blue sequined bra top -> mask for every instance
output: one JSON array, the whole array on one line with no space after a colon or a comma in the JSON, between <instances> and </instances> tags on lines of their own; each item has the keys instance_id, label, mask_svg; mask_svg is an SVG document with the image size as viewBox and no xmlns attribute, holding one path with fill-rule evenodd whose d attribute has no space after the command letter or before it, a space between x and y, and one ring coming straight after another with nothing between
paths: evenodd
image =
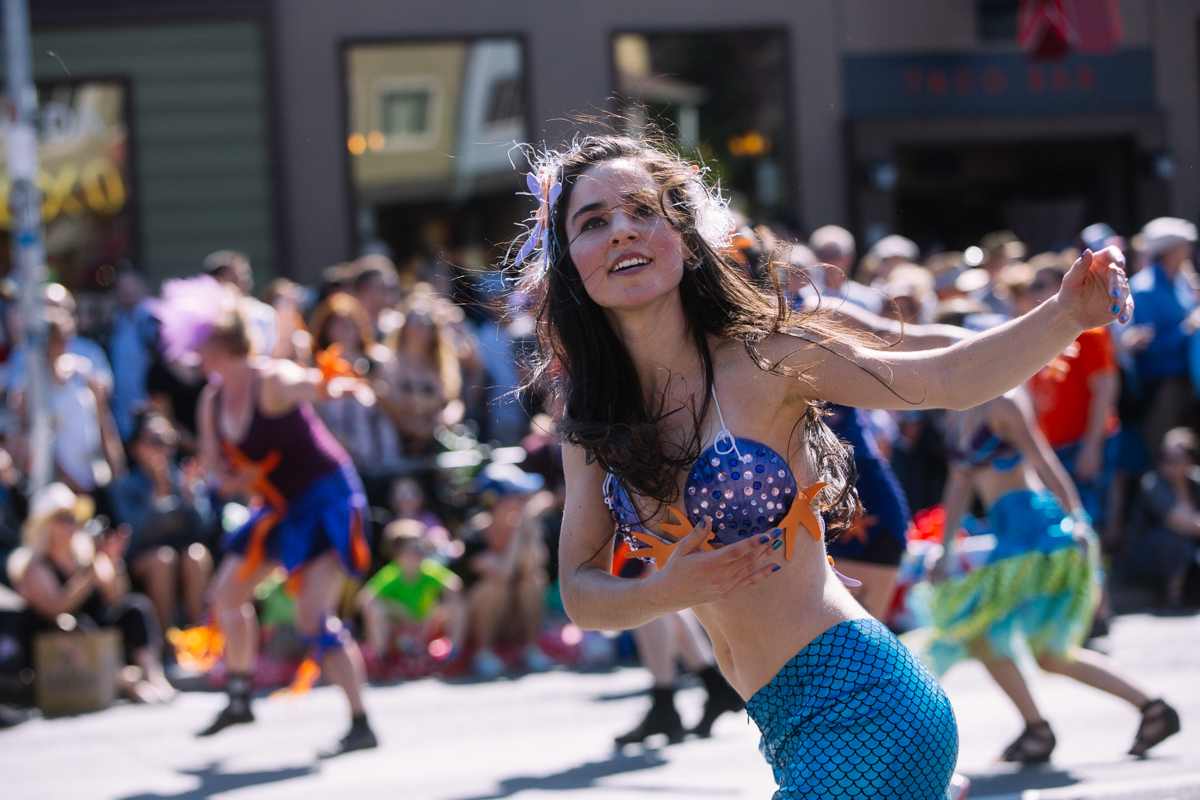
<instances>
[{"instance_id":1,"label":"blue sequined bra top","mask_svg":"<svg viewBox=\"0 0 1200 800\"><path fill-rule=\"evenodd\" d=\"M753 440L734 437L725 425L714 388L713 396L721 426L713 444L705 450L690 472L681 497L685 511L692 525L699 524L705 515L711 517L715 541L723 545L732 544L748 536L768 532L775 528L786 515L798 493L797 483L786 460L770 447ZM635 550L645 544L631 534L635 532L662 539L644 527L625 488L616 477L609 473L604 485L605 499L618 530Z\"/></svg>"}]
</instances>

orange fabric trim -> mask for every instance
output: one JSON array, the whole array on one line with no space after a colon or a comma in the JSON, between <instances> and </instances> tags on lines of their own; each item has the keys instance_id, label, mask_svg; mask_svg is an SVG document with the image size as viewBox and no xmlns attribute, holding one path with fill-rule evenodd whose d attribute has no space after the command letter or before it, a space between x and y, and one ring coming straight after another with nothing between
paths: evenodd
<instances>
[{"instance_id":1,"label":"orange fabric trim","mask_svg":"<svg viewBox=\"0 0 1200 800\"><path fill-rule=\"evenodd\" d=\"M287 502L283 496L267 477L278 465L282 456L278 449L271 450L261 462L254 462L230 442L221 442L223 453L236 470L253 472L250 488L271 509L255 523L250 535L250 540L237 575L239 580L249 580L257 566L262 563L265 551L265 540L268 534L286 516Z\"/></svg>"}]
</instances>

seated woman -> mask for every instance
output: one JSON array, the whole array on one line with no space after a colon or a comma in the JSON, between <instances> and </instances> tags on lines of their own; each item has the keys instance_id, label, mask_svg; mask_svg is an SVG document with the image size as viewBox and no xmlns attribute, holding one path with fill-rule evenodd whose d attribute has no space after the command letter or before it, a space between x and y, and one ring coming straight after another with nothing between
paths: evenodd
<instances>
[{"instance_id":1,"label":"seated woman","mask_svg":"<svg viewBox=\"0 0 1200 800\"><path fill-rule=\"evenodd\" d=\"M24 546L9 557L9 572L14 587L33 612L36 630L57 630L61 614L72 615L81 629L111 626L119 628L123 637L126 664L134 669L122 669L118 675L118 686L135 702L161 702L172 699L174 692L162 670L162 636L151 602L143 595L130 593L122 555L128 534L106 531L96 542L81 527L92 518L94 506L90 498L76 494L63 484L53 483L36 492L31 499L29 513L21 531Z\"/></svg>"},{"instance_id":2,"label":"seated woman","mask_svg":"<svg viewBox=\"0 0 1200 800\"><path fill-rule=\"evenodd\" d=\"M1121 574L1129 579L1147 583L1162 591L1169 606L1176 607L1183 604L1185 585L1200 547L1200 470L1197 466L1197 443L1195 434L1189 429L1180 427L1168 431L1163 440L1156 468L1144 475L1131 509L1131 517L1119 563Z\"/></svg>"},{"instance_id":3,"label":"seated woman","mask_svg":"<svg viewBox=\"0 0 1200 800\"><path fill-rule=\"evenodd\" d=\"M1125 700L1141 711L1142 720L1129 754L1139 756L1179 730L1179 716L1163 699L1156 699L1105 655L1082 647L1101 589L1093 568L1099 547L1074 485L1035 423L1031 402L1019 388L978 407L952 414L949 432L951 467L943 498L946 517L945 554L934 571L936 583L928 595L934 627L925 652L938 673L968 655L979 659L1025 720L1025 731L1002 753L1002 760L1027 764L1047 762L1057 742L1048 722L1042 716L1014 659L1027 648L1044 671L1061 674ZM955 559L954 532L976 491L986 508L997 544L984 565L965 574L946 577Z\"/></svg>"},{"instance_id":4,"label":"seated woman","mask_svg":"<svg viewBox=\"0 0 1200 800\"><path fill-rule=\"evenodd\" d=\"M134 434L127 447L132 462L129 474L114 485L111 495L114 516L117 522L129 526L131 536L125 558L132 576L144 589L154 604L161 628L165 630L174 625L178 605L182 604L187 623L192 626L199 622L205 608L204 591L213 571L213 558L208 545L216 532L217 522L206 492L195 490L204 477L203 466L197 459L188 459L183 470L174 462L180 436L164 416L154 413L143 413L137 418Z\"/></svg>"}]
</instances>

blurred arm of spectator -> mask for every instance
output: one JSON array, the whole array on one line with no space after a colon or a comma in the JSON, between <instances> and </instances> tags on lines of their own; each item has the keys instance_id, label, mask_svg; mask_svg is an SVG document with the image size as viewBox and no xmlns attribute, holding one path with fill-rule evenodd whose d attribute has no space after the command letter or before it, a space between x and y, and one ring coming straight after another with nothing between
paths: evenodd
<instances>
[{"instance_id":1,"label":"blurred arm of spectator","mask_svg":"<svg viewBox=\"0 0 1200 800\"><path fill-rule=\"evenodd\" d=\"M972 335L971 331L953 325L939 324L911 324L881 316L853 303L834 301L831 306L828 301L822 306L820 297L812 296L805 299L804 308L811 310L821 307L831 311L842 320L862 330L883 337L887 345L899 350L924 350L947 347Z\"/></svg>"},{"instance_id":2,"label":"blurred arm of spectator","mask_svg":"<svg viewBox=\"0 0 1200 800\"><path fill-rule=\"evenodd\" d=\"M1104 469L1104 450L1109 436L1108 423L1117 402L1120 389L1120 374L1116 369L1094 372L1088 379L1088 386L1091 392L1090 400L1087 411L1087 423L1083 440L1074 466L1077 477L1084 481L1092 479Z\"/></svg>"},{"instance_id":3,"label":"blurred arm of spectator","mask_svg":"<svg viewBox=\"0 0 1200 800\"><path fill-rule=\"evenodd\" d=\"M1137 353L1145 350L1155 339L1155 327L1151 324L1130 324L1120 332L1118 341L1122 349L1128 352Z\"/></svg>"},{"instance_id":4,"label":"blurred arm of spectator","mask_svg":"<svg viewBox=\"0 0 1200 800\"><path fill-rule=\"evenodd\" d=\"M114 479L122 477L126 474L127 468L124 448L117 427L115 419L111 411L104 388L100 382L89 378L88 385L95 397L103 451Z\"/></svg>"}]
</instances>

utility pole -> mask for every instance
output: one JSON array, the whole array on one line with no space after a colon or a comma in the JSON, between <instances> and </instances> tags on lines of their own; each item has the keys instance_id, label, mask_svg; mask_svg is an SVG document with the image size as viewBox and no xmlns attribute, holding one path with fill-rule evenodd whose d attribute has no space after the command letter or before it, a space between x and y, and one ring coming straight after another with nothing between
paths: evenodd
<instances>
[{"instance_id":1,"label":"utility pole","mask_svg":"<svg viewBox=\"0 0 1200 800\"><path fill-rule=\"evenodd\" d=\"M30 426L28 443L30 460L27 490L30 494L50 482L53 476L53 431L50 418L47 352L47 331L42 290L47 275L42 214L42 194L36 182L38 163L36 118L37 96L32 75L31 33L27 0L3 0L3 23L7 95L6 110L8 125L5 160L11 188L9 199L12 223L12 269L20 284L20 306L28 373L25 408Z\"/></svg>"}]
</instances>

